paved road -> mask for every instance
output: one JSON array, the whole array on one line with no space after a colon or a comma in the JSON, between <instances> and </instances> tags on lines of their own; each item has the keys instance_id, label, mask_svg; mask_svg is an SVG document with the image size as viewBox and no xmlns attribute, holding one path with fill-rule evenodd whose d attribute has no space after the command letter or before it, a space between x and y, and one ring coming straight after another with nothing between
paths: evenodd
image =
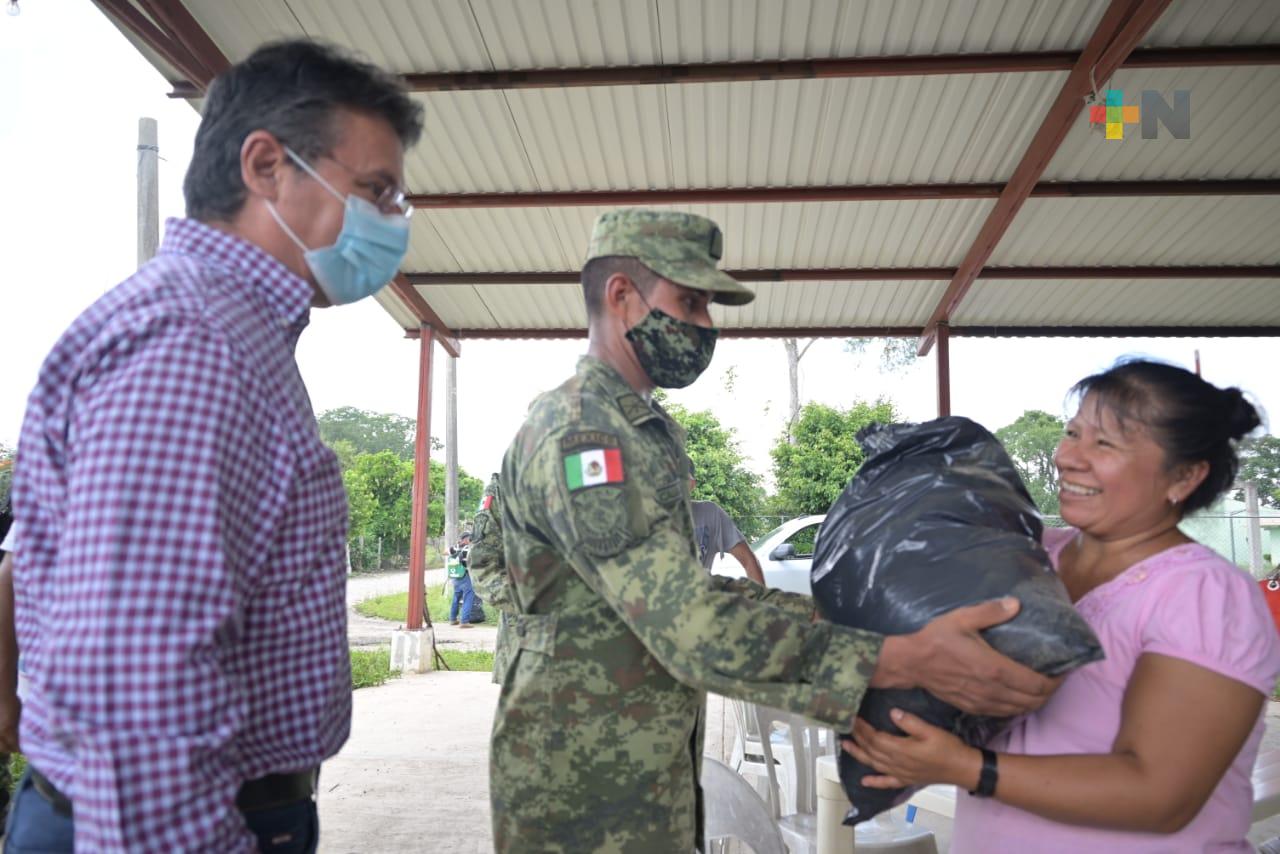
<instances>
[{"instance_id":1,"label":"paved road","mask_svg":"<svg viewBox=\"0 0 1280 854\"><path fill-rule=\"evenodd\" d=\"M409 576L407 570L372 574L361 573L349 577L347 592L349 645L353 647L387 646L390 642L391 632L401 626L393 622L362 616L353 607L363 600L408 590ZM467 630L447 625L435 625L437 646L452 649L494 649L496 634L496 624L479 624ZM445 572L442 568L428 570L425 574L428 587L444 584ZM485 609L496 621L496 611L492 608Z\"/></svg>"}]
</instances>

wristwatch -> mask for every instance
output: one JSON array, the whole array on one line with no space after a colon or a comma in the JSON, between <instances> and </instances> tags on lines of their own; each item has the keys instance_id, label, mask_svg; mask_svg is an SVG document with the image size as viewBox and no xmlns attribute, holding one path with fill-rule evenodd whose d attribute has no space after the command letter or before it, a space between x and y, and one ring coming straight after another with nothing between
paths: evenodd
<instances>
[{"instance_id":1,"label":"wristwatch","mask_svg":"<svg viewBox=\"0 0 1280 854\"><path fill-rule=\"evenodd\" d=\"M970 795L978 797L990 797L994 795L998 779L997 756L995 752L986 748L980 748L982 756L982 766L976 788L969 791Z\"/></svg>"}]
</instances>

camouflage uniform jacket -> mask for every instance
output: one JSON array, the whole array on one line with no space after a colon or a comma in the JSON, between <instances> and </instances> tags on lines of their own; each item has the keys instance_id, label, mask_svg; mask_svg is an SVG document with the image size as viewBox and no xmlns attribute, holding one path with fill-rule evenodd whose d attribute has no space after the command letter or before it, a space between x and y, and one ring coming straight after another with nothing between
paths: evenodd
<instances>
[{"instance_id":1,"label":"camouflage uniform jacket","mask_svg":"<svg viewBox=\"0 0 1280 854\"><path fill-rule=\"evenodd\" d=\"M495 649L493 681L500 684L515 651L515 621L519 620L507 571L502 541L501 518L501 494L498 477L495 473L491 478L473 522L473 539L468 570L474 586L484 601L494 606L499 612L499 623Z\"/></svg>"},{"instance_id":2,"label":"camouflage uniform jacket","mask_svg":"<svg viewBox=\"0 0 1280 854\"><path fill-rule=\"evenodd\" d=\"M796 712L845 730L856 712L880 649L881 636L812 620L812 598L769 590L747 581L707 576L695 555L683 430L663 411L640 398L610 366L584 356L574 377L536 401L504 459L501 473L503 542L516 608L539 622L517 633L518 653L504 679L492 736L490 784L496 849L501 852L565 851L690 852L701 845L701 715L706 690Z\"/></svg>"}]
</instances>

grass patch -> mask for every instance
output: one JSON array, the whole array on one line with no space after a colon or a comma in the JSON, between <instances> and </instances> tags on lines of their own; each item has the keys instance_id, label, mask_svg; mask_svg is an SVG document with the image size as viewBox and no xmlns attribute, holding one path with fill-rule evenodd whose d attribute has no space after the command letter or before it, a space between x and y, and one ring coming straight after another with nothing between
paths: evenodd
<instances>
[{"instance_id":1,"label":"grass patch","mask_svg":"<svg viewBox=\"0 0 1280 854\"><path fill-rule=\"evenodd\" d=\"M403 592L376 597L362 601L356 605L357 612L365 616L382 619L402 624L407 621L407 612L408 592ZM428 610L433 623L448 621L449 600L445 595L445 585L438 585L427 588Z\"/></svg>"},{"instance_id":2,"label":"grass patch","mask_svg":"<svg viewBox=\"0 0 1280 854\"><path fill-rule=\"evenodd\" d=\"M10 756L9 770L10 776L8 787L10 793L12 793L21 779L27 764L24 755L20 753L15 753Z\"/></svg>"},{"instance_id":3,"label":"grass patch","mask_svg":"<svg viewBox=\"0 0 1280 854\"><path fill-rule=\"evenodd\" d=\"M351 650L352 690L368 687L374 687L384 684L388 679L398 677L399 673L390 671L390 649L377 649L375 650Z\"/></svg>"},{"instance_id":4,"label":"grass patch","mask_svg":"<svg viewBox=\"0 0 1280 854\"><path fill-rule=\"evenodd\" d=\"M456 671L477 671L488 672L492 671L494 662L494 653L484 650L450 650L440 649L440 655L451 670Z\"/></svg>"}]
</instances>

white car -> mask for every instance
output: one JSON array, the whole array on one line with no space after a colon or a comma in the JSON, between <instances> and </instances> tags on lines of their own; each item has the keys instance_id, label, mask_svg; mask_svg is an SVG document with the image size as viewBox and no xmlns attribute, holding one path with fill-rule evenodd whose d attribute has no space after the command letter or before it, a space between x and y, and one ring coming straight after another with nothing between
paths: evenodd
<instances>
[{"instance_id":1,"label":"white car","mask_svg":"<svg viewBox=\"0 0 1280 854\"><path fill-rule=\"evenodd\" d=\"M790 520L766 534L750 545L760 564L768 587L811 595L810 572L819 527L826 515L811 515ZM745 577L745 573L739 561L728 552L717 557L712 566L712 573L734 577Z\"/></svg>"}]
</instances>

